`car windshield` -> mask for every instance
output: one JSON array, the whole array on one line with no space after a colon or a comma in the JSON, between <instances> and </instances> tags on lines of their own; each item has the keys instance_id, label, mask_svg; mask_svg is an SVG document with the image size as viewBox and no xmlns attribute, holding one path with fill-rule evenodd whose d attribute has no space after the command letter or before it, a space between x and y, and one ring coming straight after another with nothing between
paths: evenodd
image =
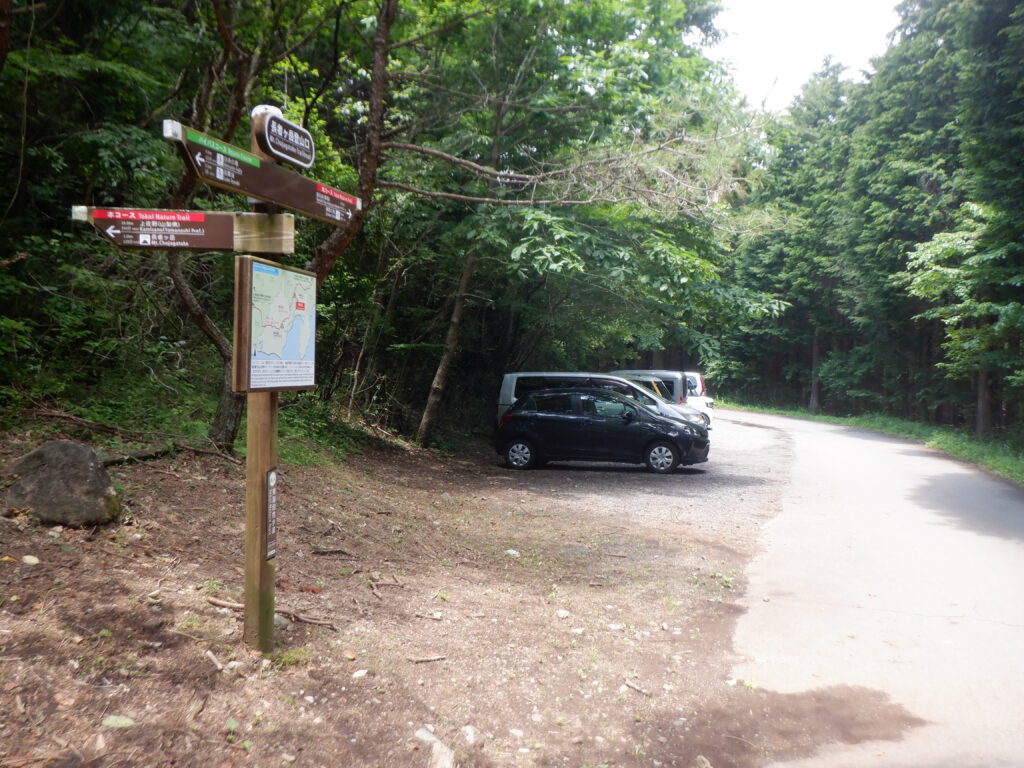
<instances>
[{"instance_id":1,"label":"car windshield","mask_svg":"<svg viewBox=\"0 0 1024 768\"><path fill-rule=\"evenodd\" d=\"M637 387L620 393L656 411L658 402L666 402L664 398L657 394L648 390L644 391Z\"/></svg>"},{"instance_id":2,"label":"car windshield","mask_svg":"<svg viewBox=\"0 0 1024 768\"><path fill-rule=\"evenodd\" d=\"M657 380L636 380L637 383L665 400L670 400L669 396L664 388L664 384Z\"/></svg>"}]
</instances>

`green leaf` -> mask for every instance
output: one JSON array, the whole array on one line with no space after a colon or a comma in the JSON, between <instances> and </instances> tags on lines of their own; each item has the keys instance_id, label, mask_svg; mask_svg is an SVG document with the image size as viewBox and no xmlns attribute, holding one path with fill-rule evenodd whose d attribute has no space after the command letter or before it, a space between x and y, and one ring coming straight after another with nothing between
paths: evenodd
<instances>
[{"instance_id":1,"label":"green leaf","mask_svg":"<svg viewBox=\"0 0 1024 768\"><path fill-rule=\"evenodd\" d=\"M102 726L109 728L127 728L132 727L136 724L133 719L126 716L112 715L105 718L102 722Z\"/></svg>"}]
</instances>

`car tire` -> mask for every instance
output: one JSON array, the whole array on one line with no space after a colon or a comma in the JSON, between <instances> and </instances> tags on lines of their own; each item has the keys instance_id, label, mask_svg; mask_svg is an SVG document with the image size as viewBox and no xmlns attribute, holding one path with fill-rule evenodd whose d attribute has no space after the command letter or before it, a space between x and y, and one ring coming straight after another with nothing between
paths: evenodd
<instances>
[{"instance_id":1,"label":"car tire","mask_svg":"<svg viewBox=\"0 0 1024 768\"><path fill-rule=\"evenodd\" d=\"M672 472L678 464L680 459L679 452L672 444L665 441L658 441L648 446L644 453L644 462L650 471L661 474L666 474Z\"/></svg>"},{"instance_id":2,"label":"car tire","mask_svg":"<svg viewBox=\"0 0 1024 768\"><path fill-rule=\"evenodd\" d=\"M514 439L506 445L503 453L505 464L508 468L523 470L532 468L537 466L539 457L536 449L531 441L524 439Z\"/></svg>"}]
</instances>

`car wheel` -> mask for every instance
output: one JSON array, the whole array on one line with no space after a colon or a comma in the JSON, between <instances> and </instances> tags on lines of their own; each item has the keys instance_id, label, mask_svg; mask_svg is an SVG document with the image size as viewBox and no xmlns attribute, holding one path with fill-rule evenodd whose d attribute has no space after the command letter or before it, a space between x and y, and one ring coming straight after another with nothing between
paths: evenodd
<instances>
[{"instance_id":1,"label":"car wheel","mask_svg":"<svg viewBox=\"0 0 1024 768\"><path fill-rule=\"evenodd\" d=\"M659 473L668 473L674 470L679 461L679 455L677 449L671 444L667 442L657 442L652 444L645 450L644 457L645 464L652 472Z\"/></svg>"},{"instance_id":2,"label":"car wheel","mask_svg":"<svg viewBox=\"0 0 1024 768\"><path fill-rule=\"evenodd\" d=\"M507 444L504 451L504 458L506 466L513 469L529 469L537 465L538 461L538 457L536 449L530 441L523 439L516 439Z\"/></svg>"}]
</instances>

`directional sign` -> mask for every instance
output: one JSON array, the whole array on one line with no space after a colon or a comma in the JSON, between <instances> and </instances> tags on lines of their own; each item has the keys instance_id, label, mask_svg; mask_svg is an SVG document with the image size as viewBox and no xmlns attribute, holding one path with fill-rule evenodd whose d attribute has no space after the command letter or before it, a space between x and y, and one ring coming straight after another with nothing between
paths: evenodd
<instances>
[{"instance_id":1,"label":"directional sign","mask_svg":"<svg viewBox=\"0 0 1024 768\"><path fill-rule=\"evenodd\" d=\"M247 251L269 253L294 253L294 217L289 214L269 214L176 210L108 208L74 206L72 210L72 219L80 221L87 221L103 236L122 247L142 249L174 249Z\"/></svg>"},{"instance_id":2,"label":"directional sign","mask_svg":"<svg viewBox=\"0 0 1024 768\"><path fill-rule=\"evenodd\" d=\"M178 142L186 158L199 178L207 184L282 206L332 224L343 224L351 218L353 211L362 209L360 199L303 176L295 172L171 120L165 120L163 125L165 138Z\"/></svg>"},{"instance_id":3,"label":"directional sign","mask_svg":"<svg viewBox=\"0 0 1024 768\"><path fill-rule=\"evenodd\" d=\"M268 154L278 159L306 168L312 167L315 157L315 152L312 135L304 128L289 121L275 112L269 111L255 114L253 120L253 129L260 147Z\"/></svg>"}]
</instances>

